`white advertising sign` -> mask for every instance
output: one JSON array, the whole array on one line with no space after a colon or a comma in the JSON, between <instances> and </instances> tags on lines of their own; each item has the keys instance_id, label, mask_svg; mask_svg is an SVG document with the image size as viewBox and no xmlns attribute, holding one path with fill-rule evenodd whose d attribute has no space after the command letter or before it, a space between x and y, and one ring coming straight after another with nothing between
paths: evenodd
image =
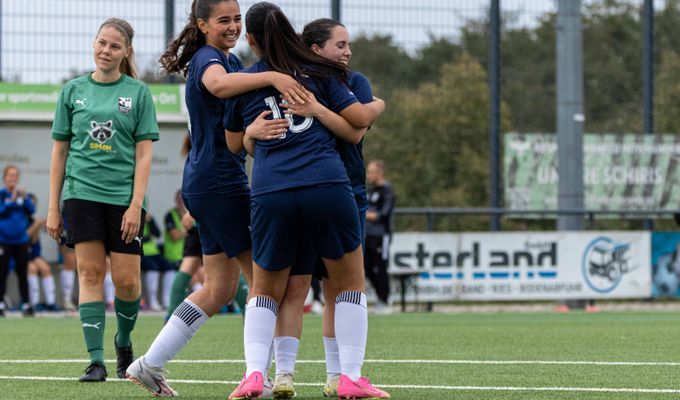
<instances>
[{"instance_id":1,"label":"white advertising sign","mask_svg":"<svg viewBox=\"0 0 680 400\"><path fill-rule=\"evenodd\" d=\"M649 232L613 231L589 232L513 232L489 233L395 233L390 251L390 275L417 275L417 283L407 294L407 299L423 301L468 300L548 300L614 298L647 298L651 296L651 241Z\"/></svg>"}]
</instances>

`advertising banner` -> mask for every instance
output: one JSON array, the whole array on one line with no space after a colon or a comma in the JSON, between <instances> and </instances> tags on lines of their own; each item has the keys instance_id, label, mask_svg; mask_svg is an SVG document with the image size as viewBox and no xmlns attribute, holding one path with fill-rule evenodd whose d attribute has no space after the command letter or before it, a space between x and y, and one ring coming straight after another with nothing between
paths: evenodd
<instances>
[{"instance_id":1,"label":"advertising banner","mask_svg":"<svg viewBox=\"0 0 680 400\"><path fill-rule=\"evenodd\" d=\"M599 232L522 232L482 233L395 233L390 251L390 275L415 275L418 282L408 293L407 299L423 301L468 300L543 300L617 298L649 298L651 293L650 234L646 232L603 231Z\"/></svg>"},{"instance_id":2,"label":"advertising banner","mask_svg":"<svg viewBox=\"0 0 680 400\"><path fill-rule=\"evenodd\" d=\"M673 298L680 297L680 232L654 232L652 235L652 285L652 295L656 298Z\"/></svg>"},{"instance_id":3,"label":"advertising banner","mask_svg":"<svg viewBox=\"0 0 680 400\"><path fill-rule=\"evenodd\" d=\"M61 88L59 85L22 84L4 83L0 83L0 112L54 112ZM183 104L183 89L180 85L166 84L150 84L148 85L152 95L157 113L186 113Z\"/></svg>"},{"instance_id":4,"label":"advertising banner","mask_svg":"<svg viewBox=\"0 0 680 400\"><path fill-rule=\"evenodd\" d=\"M680 171L677 164L680 159L680 135L601 134L584 134L584 148L584 204L586 209L638 210L661 209L676 210L680 202ZM504 163L505 207L516 210L533 210L556 209L558 204L558 166L556 134L525 134L509 133L504 136ZM610 217L619 217L611 213Z\"/></svg>"}]
</instances>

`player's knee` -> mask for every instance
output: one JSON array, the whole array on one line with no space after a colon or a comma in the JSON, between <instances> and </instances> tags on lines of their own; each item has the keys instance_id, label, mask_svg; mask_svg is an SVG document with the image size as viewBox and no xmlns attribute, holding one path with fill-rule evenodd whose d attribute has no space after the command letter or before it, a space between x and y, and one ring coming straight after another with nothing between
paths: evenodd
<instances>
[{"instance_id":1,"label":"player's knee","mask_svg":"<svg viewBox=\"0 0 680 400\"><path fill-rule=\"evenodd\" d=\"M288 301L304 302L307 296L310 289L309 282L306 280L298 279L291 279L288 283L285 294L285 300Z\"/></svg>"},{"instance_id":2,"label":"player's knee","mask_svg":"<svg viewBox=\"0 0 680 400\"><path fill-rule=\"evenodd\" d=\"M81 265L78 272L79 282L80 285L90 287L97 286L101 285L104 280L105 272L97 268L89 268L85 265Z\"/></svg>"},{"instance_id":3,"label":"player's knee","mask_svg":"<svg viewBox=\"0 0 680 400\"><path fill-rule=\"evenodd\" d=\"M116 292L125 297L132 297L138 292L141 287L141 283L137 277L123 276L118 278L114 280L114 285L116 289Z\"/></svg>"},{"instance_id":4,"label":"player's knee","mask_svg":"<svg viewBox=\"0 0 680 400\"><path fill-rule=\"evenodd\" d=\"M218 283L214 280L208 280L205 281L203 289L207 291L209 295L210 301L214 307L220 307L226 304L234 298L236 291L236 284L226 283Z\"/></svg>"}]
</instances>

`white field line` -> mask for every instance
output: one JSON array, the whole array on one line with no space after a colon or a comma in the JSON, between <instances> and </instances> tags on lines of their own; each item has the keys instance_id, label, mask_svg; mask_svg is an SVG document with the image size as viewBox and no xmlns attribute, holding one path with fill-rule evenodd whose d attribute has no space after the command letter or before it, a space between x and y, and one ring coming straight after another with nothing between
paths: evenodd
<instances>
[{"instance_id":1,"label":"white field line","mask_svg":"<svg viewBox=\"0 0 680 400\"><path fill-rule=\"evenodd\" d=\"M501 386L454 386L432 385L400 385L378 384L383 388L412 389L422 389L452 391L506 391L521 392L525 391L530 392L596 392L619 393L661 393L680 394L680 389L656 389L634 388L609 388L587 387L523 387ZM40 381L68 381L77 382L77 378L71 377L18 376L4 376L0 375L0 380L17 380ZM177 379L170 379L170 383L236 385L238 381L197 380ZM322 387L324 383L306 383L296 382L295 386L305 386ZM108 379L107 382L127 382L126 380L116 379Z\"/></svg>"},{"instance_id":2,"label":"white field line","mask_svg":"<svg viewBox=\"0 0 680 400\"><path fill-rule=\"evenodd\" d=\"M680 362L614 361L581 361L575 360L571 361L567 360L563 361L555 360L428 360L406 359L366 359L364 363L395 364L457 364L480 365L588 365L611 366L670 366L675 367L680 366ZM0 359L0 364L30 364L34 363L57 364L82 363L88 363L90 359L58 359L46 360L12 359L4 360ZM171 360L170 363L183 364L244 364L245 360L237 359L193 360L189 359ZM326 360L297 360L296 363L303 364L323 364ZM108 363L115 363L116 359L104 360Z\"/></svg>"}]
</instances>

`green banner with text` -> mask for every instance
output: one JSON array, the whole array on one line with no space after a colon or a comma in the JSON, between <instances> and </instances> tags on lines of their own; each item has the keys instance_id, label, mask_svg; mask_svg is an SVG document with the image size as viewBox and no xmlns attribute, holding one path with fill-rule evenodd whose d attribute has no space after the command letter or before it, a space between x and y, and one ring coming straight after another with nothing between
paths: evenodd
<instances>
[{"instance_id":1,"label":"green banner with text","mask_svg":"<svg viewBox=\"0 0 680 400\"><path fill-rule=\"evenodd\" d=\"M645 135L639 134L585 134L583 138L583 161L584 205L586 209L617 210L646 210L657 209L676 210L680 207L680 135L666 134ZM558 150L555 134L527 134L509 133L504 136L504 178L506 207L515 210L544 210L556 209L558 205Z\"/></svg>"},{"instance_id":2,"label":"green banner with text","mask_svg":"<svg viewBox=\"0 0 680 400\"><path fill-rule=\"evenodd\" d=\"M56 103L61 89L60 85L39 85L4 83L0 83L0 112L54 112ZM181 88L179 85L167 84L150 84L148 85L152 95L157 113L178 114L183 112L181 92Z\"/></svg>"}]
</instances>

